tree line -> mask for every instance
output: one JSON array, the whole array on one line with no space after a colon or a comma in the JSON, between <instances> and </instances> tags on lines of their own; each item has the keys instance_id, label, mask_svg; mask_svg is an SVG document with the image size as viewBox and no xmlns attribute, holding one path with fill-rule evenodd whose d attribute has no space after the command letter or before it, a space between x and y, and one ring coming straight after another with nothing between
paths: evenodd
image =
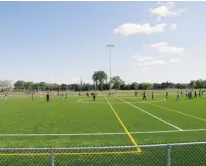
<instances>
[{"instance_id":1,"label":"tree line","mask_svg":"<svg viewBox=\"0 0 206 166\"><path fill-rule=\"evenodd\" d=\"M21 80L16 81L13 85L14 90L21 90L25 89L29 91L64 91L68 90L73 91L81 91L102 90L109 90L110 88L116 90L138 90L157 89L166 89L170 88L183 89L189 88L198 89L206 88L206 80L201 79L195 80L191 80L190 83L174 83L170 82L154 83L150 83L146 82L140 83L134 82L130 84L126 84L120 77L121 76L113 76L110 81L105 71L95 71L92 76L93 84L87 83L83 83L65 84L67 83L60 84L54 83L38 82L34 82L30 81L28 82ZM11 81L0 81L0 88L3 87L11 88Z\"/></svg>"}]
</instances>

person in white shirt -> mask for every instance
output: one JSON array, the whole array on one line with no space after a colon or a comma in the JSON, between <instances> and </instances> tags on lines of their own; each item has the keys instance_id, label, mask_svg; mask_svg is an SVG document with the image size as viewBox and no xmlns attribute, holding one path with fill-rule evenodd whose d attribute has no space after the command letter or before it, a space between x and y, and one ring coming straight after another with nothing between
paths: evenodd
<instances>
[{"instance_id":1,"label":"person in white shirt","mask_svg":"<svg viewBox=\"0 0 206 166\"><path fill-rule=\"evenodd\" d=\"M7 94L5 94L4 99L5 103L8 99L8 98Z\"/></svg>"}]
</instances>

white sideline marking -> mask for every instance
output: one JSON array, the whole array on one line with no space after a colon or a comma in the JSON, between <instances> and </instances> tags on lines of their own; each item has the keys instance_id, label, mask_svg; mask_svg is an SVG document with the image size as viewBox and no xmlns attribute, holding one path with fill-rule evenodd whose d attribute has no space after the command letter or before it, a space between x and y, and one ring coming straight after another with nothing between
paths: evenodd
<instances>
[{"instance_id":1,"label":"white sideline marking","mask_svg":"<svg viewBox=\"0 0 206 166\"><path fill-rule=\"evenodd\" d=\"M145 113L163 122L174 128L178 129L178 130L182 131L182 129L176 126L171 124L172 123L167 122L164 120L146 111L128 102L120 98L116 97L117 98L127 104Z\"/></svg>"},{"instance_id":2,"label":"white sideline marking","mask_svg":"<svg viewBox=\"0 0 206 166\"><path fill-rule=\"evenodd\" d=\"M184 115L190 117L200 120L205 121L206 123L206 119L200 118L189 114L178 111L168 108L158 105L150 103L151 102L146 102L146 103L160 108L174 112Z\"/></svg>"},{"instance_id":3,"label":"white sideline marking","mask_svg":"<svg viewBox=\"0 0 206 166\"><path fill-rule=\"evenodd\" d=\"M0 134L0 137L19 137L17 136L21 137L38 136L102 136L106 135L104 136L111 135L125 135L128 133L122 132L120 133L87 133L71 134L73 133L69 134ZM206 131L206 129L189 129L185 130L173 130L157 131L153 131L137 132L128 132L131 134L145 134L166 133L183 132L191 132L202 131Z\"/></svg>"}]
</instances>

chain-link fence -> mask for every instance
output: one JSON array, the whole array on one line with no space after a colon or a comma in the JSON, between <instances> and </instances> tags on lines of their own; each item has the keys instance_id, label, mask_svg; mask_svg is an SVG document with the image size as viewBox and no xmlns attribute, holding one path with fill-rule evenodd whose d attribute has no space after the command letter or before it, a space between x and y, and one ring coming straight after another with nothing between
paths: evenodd
<instances>
[{"instance_id":1,"label":"chain-link fence","mask_svg":"<svg viewBox=\"0 0 206 166\"><path fill-rule=\"evenodd\" d=\"M95 147L73 148L0 148L0 165L3 166L68 166L99 166L104 165L111 166L206 166L206 142L197 142L193 143L187 143L165 144L146 145L136 146L126 146L104 147Z\"/></svg>"}]
</instances>

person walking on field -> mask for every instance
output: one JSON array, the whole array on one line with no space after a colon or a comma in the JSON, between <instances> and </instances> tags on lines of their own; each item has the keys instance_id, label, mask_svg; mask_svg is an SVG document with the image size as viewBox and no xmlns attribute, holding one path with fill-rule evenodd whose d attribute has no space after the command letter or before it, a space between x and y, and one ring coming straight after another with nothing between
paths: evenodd
<instances>
[{"instance_id":1,"label":"person walking on field","mask_svg":"<svg viewBox=\"0 0 206 166\"><path fill-rule=\"evenodd\" d=\"M152 99L154 99L154 95L152 90Z\"/></svg>"},{"instance_id":2,"label":"person walking on field","mask_svg":"<svg viewBox=\"0 0 206 166\"><path fill-rule=\"evenodd\" d=\"M93 101L97 100L96 99L96 95L97 94L93 93Z\"/></svg>"},{"instance_id":3,"label":"person walking on field","mask_svg":"<svg viewBox=\"0 0 206 166\"><path fill-rule=\"evenodd\" d=\"M137 91L135 91L135 98L137 95Z\"/></svg>"},{"instance_id":4,"label":"person walking on field","mask_svg":"<svg viewBox=\"0 0 206 166\"><path fill-rule=\"evenodd\" d=\"M201 97L201 90L199 90L199 97Z\"/></svg>"},{"instance_id":5,"label":"person walking on field","mask_svg":"<svg viewBox=\"0 0 206 166\"><path fill-rule=\"evenodd\" d=\"M4 99L5 102L7 102L8 98L7 94L5 94Z\"/></svg>"},{"instance_id":6,"label":"person walking on field","mask_svg":"<svg viewBox=\"0 0 206 166\"><path fill-rule=\"evenodd\" d=\"M61 97L63 101L64 99L64 94L62 92L62 97Z\"/></svg>"},{"instance_id":7,"label":"person walking on field","mask_svg":"<svg viewBox=\"0 0 206 166\"><path fill-rule=\"evenodd\" d=\"M168 92L166 92L166 99L168 99Z\"/></svg>"},{"instance_id":8,"label":"person walking on field","mask_svg":"<svg viewBox=\"0 0 206 166\"><path fill-rule=\"evenodd\" d=\"M143 95L143 100L146 100L146 94L144 90Z\"/></svg>"},{"instance_id":9,"label":"person walking on field","mask_svg":"<svg viewBox=\"0 0 206 166\"><path fill-rule=\"evenodd\" d=\"M34 93L32 91L32 102L34 99Z\"/></svg>"},{"instance_id":10,"label":"person walking on field","mask_svg":"<svg viewBox=\"0 0 206 166\"><path fill-rule=\"evenodd\" d=\"M49 102L50 102L50 97L48 92L46 96L46 101Z\"/></svg>"},{"instance_id":11,"label":"person walking on field","mask_svg":"<svg viewBox=\"0 0 206 166\"><path fill-rule=\"evenodd\" d=\"M178 100L180 100L180 95L178 90L176 100L180 101Z\"/></svg>"},{"instance_id":12,"label":"person walking on field","mask_svg":"<svg viewBox=\"0 0 206 166\"><path fill-rule=\"evenodd\" d=\"M194 98L197 98L197 92L195 90Z\"/></svg>"}]
</instances>

